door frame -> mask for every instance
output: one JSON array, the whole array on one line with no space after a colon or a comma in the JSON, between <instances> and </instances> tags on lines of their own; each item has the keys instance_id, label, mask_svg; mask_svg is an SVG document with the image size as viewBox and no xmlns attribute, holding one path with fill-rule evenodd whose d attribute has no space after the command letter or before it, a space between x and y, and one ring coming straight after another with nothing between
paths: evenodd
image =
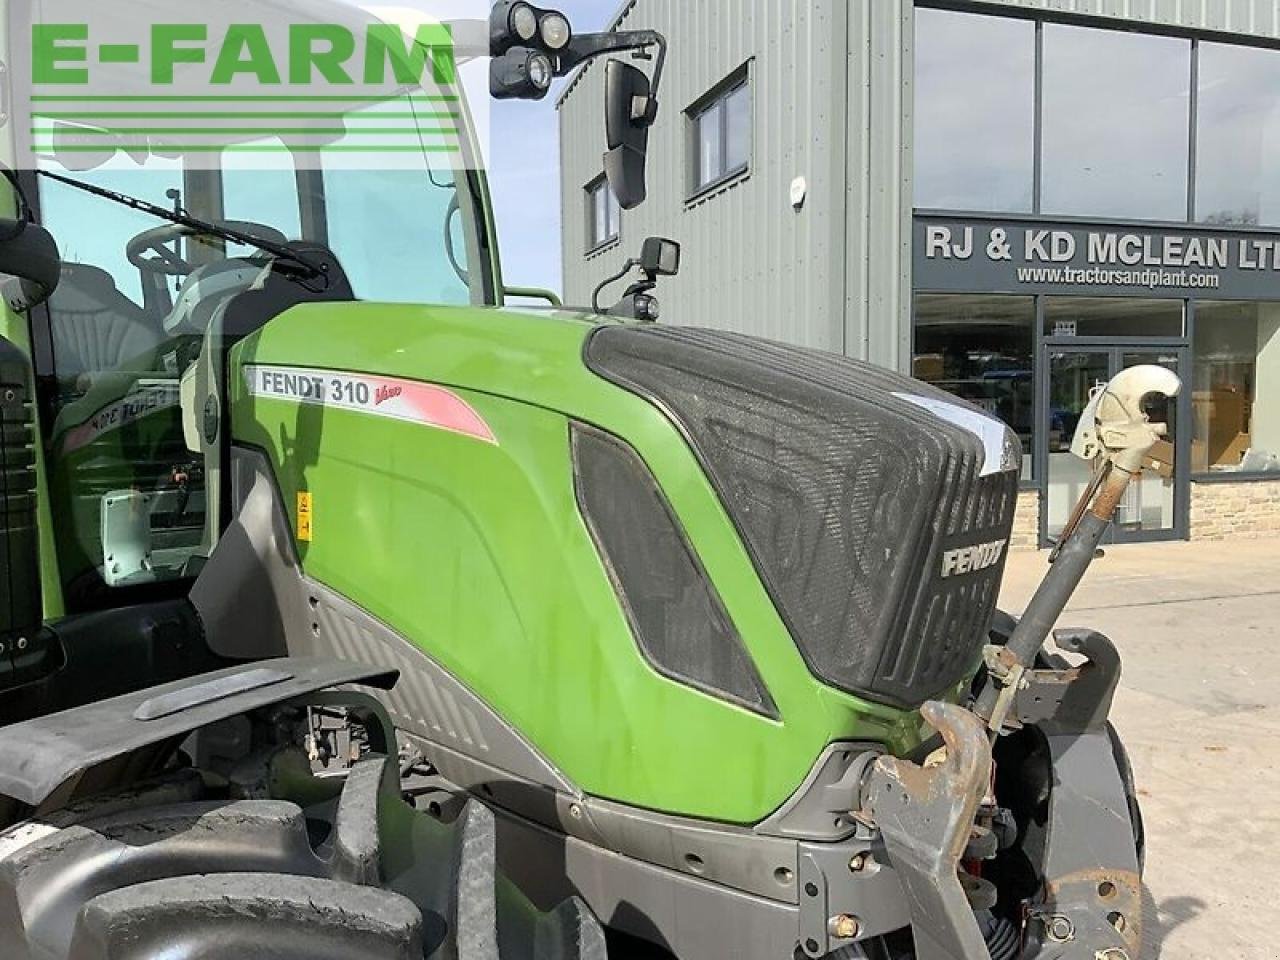
<instances>
[{"instance_id":1,"label":"door frame","mask_svg":"<svg viewBox=\"0 0 1280 960\"><path fill-rule=\"evenodd\" d=\"M1122 368L1124 354L1140 352L1177 354L1178 374L1184 386L1176 400L1177 435L1175 439L1174 500L1173 526L1169 529L1154 531L1127 531L1111 526L1104 542L1112 544L1190 540L1190 533L1192 401L1191 378L1192 372L1190 344L1186 338L1156 338L1042 337L1037 365L1035 454L1036 462L1041 465L1036 484L1039 494L1038 540L1042 549L1054 546L1048 535L1049 439L1049 411L1051 370L1050 353L1080 353L1107 354L1110 377Z\"/></svg>"}]
</instances>

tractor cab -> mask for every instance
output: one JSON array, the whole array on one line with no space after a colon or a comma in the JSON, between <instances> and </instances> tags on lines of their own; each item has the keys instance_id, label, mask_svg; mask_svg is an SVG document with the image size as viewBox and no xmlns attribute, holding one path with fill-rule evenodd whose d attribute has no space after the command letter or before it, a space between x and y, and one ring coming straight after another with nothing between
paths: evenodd
<instances>
[{"instance_id":1,"label":"tractor cab","mask_svg":"<svg viewBox=\"0 0 1280 960\"><path fill-rule=\"evenodd\" d=\"M78 613L185 594L225 527L227 490L218 486L226 448L226 353L235 343L297 303L326 299L451 306L499 305L507 295L555 298L539 291L503 290L481 151L483 119L471 112L488 98L543 99L553 79L600 54L660 47L653 78L620 61L609 70L610 175L632 206L643 198L647 129L653 121L665 41L651 32L576 35L563 15L521 2L499 3L488 20L443 23L406 8L370 12L333 0L305 5L239 1L174 20L168 5L146 0L130 8L139 23L152 23L147 44L136 44L139 31L99 16L86 26L53 23L48 10L34 23L25 4L11 5L12 36L32 36L31 49L10 50L19 77L29 70L33 83L15 86L13 112L29 119L13 144L24 212L57 240L63 263L60 282L49 301L30 312L30 331L11 325L31 345L40 438L47 473L46 612ZM98 49L133 50L130 56L89 56Z\"/></svg>"},{"instance_id":2,"label":"tractor cab","mask_svg":"<svg viewBox=\"0 0 1280 960\"><path fill-rule=\"evenodd\" d=\"M418 137L401 139L421 149L399 151L394 169L360 169L344 151L369 140L364 130L419 108L424 94L405 91L399 98L335 115L323 149L306 156L277 136L225 141L197 152L154 145L143 155L119 149L91 167L60 143L40 167L66 180L33 175L28 190L39 221L62 243L64 264L59 288L33 318L37 387L61 586L68 611L91 610L176 589L196 574L216 531L208 529L210 456L216 457L219 413L202 378L235 339L297 300L352 297L379 302L478 305L494 302L493 272L482 212L482 185L458 152L434 151ZM227 321L238 297L265 284L276 257L254 246L162 220L83 190L79 184L109 190L278 245L326 252L338 267L321 285L301 276L275 279L280 298L256 298L257 316L243 317L234 332ZM445 126L459 127L465 122L458 107L437 112ZM36 116L36 126L60 122Z\"/></svg>"}]
</instances>

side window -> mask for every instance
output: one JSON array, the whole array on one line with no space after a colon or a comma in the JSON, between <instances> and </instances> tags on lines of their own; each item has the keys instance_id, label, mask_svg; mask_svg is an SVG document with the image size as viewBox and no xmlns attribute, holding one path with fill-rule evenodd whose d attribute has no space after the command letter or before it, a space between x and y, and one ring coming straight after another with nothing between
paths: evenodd
<instances>
[{"instance_id":1,"label":"side window","mask_svg":"<svg viewBox=\"0 0 1280 960\"><path fill-rule=\"evenodd\" d=\"M688 110L692 145L691 193L695 195L745 173L750 169L753 146L752 115L752 91L748 72L745 66Z\"/></svg>"},{"instance_id":2,"label":"side window","mask_svg":"<svg viewBox=\"0 0 1280 960\"><path fill-rule=\"evenodd\" d=\"M62 281L47 305L47 351L38 371L54 533L67 606L72 612L102 606L118 590L186 576L188 560L200 545L204 520L204 491L199 457L187 449L181 418L180 377L199 349L197 337L176 337L166 330L175 295L186 276L168 266L189 252L188 245L152 232L167 226L155 218L47 179L40 182L41 217L58 242L64 258ZM187 206L181 162L152 154L141 165L121 154L97 169L72 172L49 160L52 171L166 207Z\"/></svg>"},{"instance_id":3,"label":"side window","mask_svg":"<svg viewBox=\"0 0 1280 960\"><path fill-rule=\"evenodd\" d=\"M92 265L109 274L117 290L140 306L144 299L141 273L126 258L126 245L133 236L161 224L153 217L106 201L52 180L42 179L40 183L41 220L57 239L64 261L73 265ZM72 174L78 180L171 208L183 182L181 167L177 160L151 155L143 167L130 162ZM52 172L66 174L59 164L51 164ZM94 229L84 230L85 223L93 223Z\"/></svg>"},{"instance_id":4,"label":"side window","mask_svg":"<svg viewBox=\"0 0 1280 960\"><path fill-rule=\"evenodd\" d=\"M606 178L602 176L595 180L586 188L588 252L592 252L618 239L621 231L621 209L616 197Z\"/></svg>"},{"instance_id":5,"label":"side window","mask_svg":"<svg viewBox=\"0 0 1280 960\"><path fill-rule=\"evenodd\" d=\"M469 284L468 249L458 242L459 193L451 174L424 169L418 170L325 169L323 179L330 246L347 272L356 295L362 299L389 302L468 305L473 299Z\"/></svg>"},{"instance_id":6,"label":"side window","mask_svg":"<svg viewBox=\"0 0 1280 960\"><path fill-rule=\"evenodd\" d=\"M471 196L450 152L448 122L425 119L412 131L414 139L392 154L377 154L372 168L369 163L371 129L394 124L396 116L414 112L414 100L401 98L358 111L343 118L346 134L326 146L320 157L320 188L304 196L304 203L322 209L327 226L327 242L343 266L359 299L384 302L466 305L482 301L481 276L472 266L480 261Z\"/></svg>"},{"instance_id":7,"label":"side window","mask_svg":"<svg viewBox=\"0 0 1280 960\"><path fill-rule=\"evenodd\" d=\"M300 239L302 234L297 173L292 156L278 137L253 142L254 153L241 152L231 147L223 152L222 182L224 219L268 225L281 232L290 240Z\"/></svg>"}]
</instances>

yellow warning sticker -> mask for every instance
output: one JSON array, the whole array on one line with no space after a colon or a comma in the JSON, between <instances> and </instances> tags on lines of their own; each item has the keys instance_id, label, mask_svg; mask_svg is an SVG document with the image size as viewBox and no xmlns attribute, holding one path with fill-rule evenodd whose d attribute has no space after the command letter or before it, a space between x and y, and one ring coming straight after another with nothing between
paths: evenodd
<instances>
[{"instance_id":1,"label":"yellow warning sticker","mask_svg":"<svg viewBox=\"0 0 1280 960\"><path fill-rule=\"evenodd\" d=\"M313 529L312 494L308 491L299 491L297 495L297 540L310 543L313 537Z\"/></svg>"}]
</instances>

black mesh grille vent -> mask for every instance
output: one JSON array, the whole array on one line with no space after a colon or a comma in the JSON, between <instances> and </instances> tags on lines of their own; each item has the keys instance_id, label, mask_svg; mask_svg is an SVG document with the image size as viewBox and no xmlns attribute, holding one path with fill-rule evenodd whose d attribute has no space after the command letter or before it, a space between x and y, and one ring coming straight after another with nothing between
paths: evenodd
<instances>
[{"instance_id":1,"label":"black mesh grille vent","mask_svg":"<svg viewBox=\"0 0 1280 960\"><path fill-rule=\"evenodd\" d=\"M662 675L769 716L776 716L776 709L719 597L690 546L663 493L637 453L616 438L576 423L571 432L577 500L581 511L628 618L639 647L648 662Z\"/></svg>"},{"instance_id":2,"label":"black mesh grille vent","mask_svg":"<svg viewBox=\"0 0 1280 960\"><path fill-rule=\"evenodd\" d=\"M920 402L964 407L963 402L910 378L841 357L721 332L659 327L603 327L589 339L586 361L596 373L658 404L686 435L753 557L765 585L814 673L831 684L881 702L909 708L957 683L975 666L994 607L1004 562L943 576L947 552L1008 541L1019 480L1014 470L983 474L987 452L977 435L921 407Z\"/></svg>"}]
</instances>

